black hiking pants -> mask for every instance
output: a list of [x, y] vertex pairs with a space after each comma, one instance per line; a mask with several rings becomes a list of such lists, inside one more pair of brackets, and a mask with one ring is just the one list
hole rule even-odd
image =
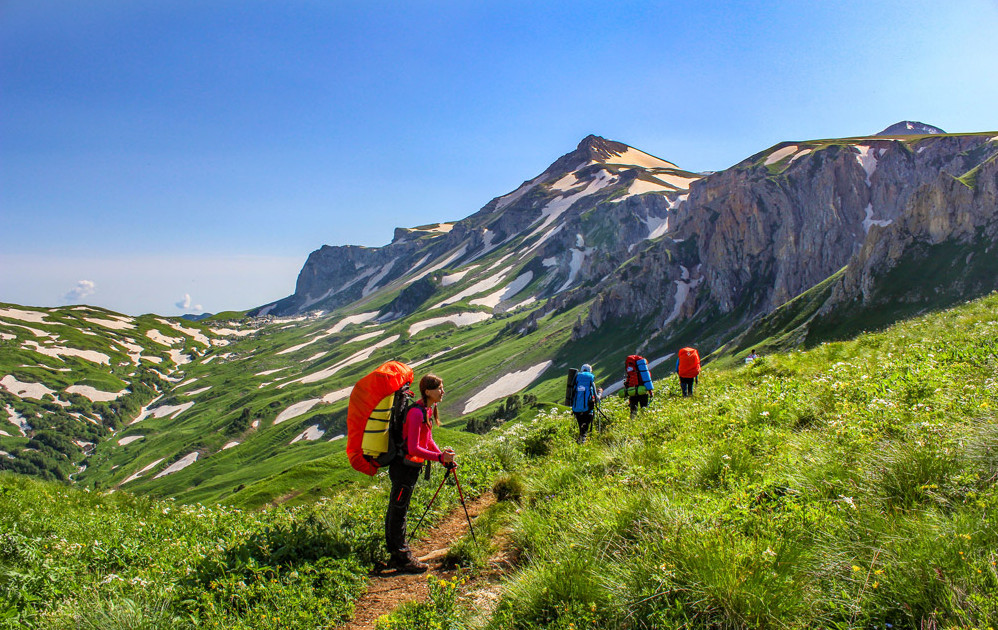
[[682, 394], [683, 397], [687, 397], [692, 395], [694, 386], [696, 379], [695, 377], [688, 378], [680, 377], [680, 382]]
[[649, 401], [649, 395], [647, 394], [639, 395], [629, 396], [629, 405], [631, 418], [633, 418], [637, 412], [639, 405], [642, 409], [648, 407]]
[[577, 441], [581, 444], [585, 442], [592, 425], [594, 418], [594, 411], [588, 411], [584, 412], [573, 412], [579, 425], [579, 436]]
[[402, 457], [397, 457], [389, 466], [389, 476], [391, 483], [391, 488], [385, 520], [385, 528], [386, 546], [393, 560], [409, 552], [406, 540], [407, 514], [411, 497], [415, 486], [418, 480], [421, 468], [407, 465]]

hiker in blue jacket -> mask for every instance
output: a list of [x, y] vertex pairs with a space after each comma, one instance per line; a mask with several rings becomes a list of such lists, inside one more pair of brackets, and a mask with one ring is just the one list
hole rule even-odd
[[579, 426], [579, 436], [577, 440], [579, 444], [583, 444], [586, 440], [594, 419], [594, 412], [596, 400], [598, 394], [594, 384], [595, 377], [589, 364], [583, 364], [575, 379], [574, 394], [572, 400], [572, 409]]

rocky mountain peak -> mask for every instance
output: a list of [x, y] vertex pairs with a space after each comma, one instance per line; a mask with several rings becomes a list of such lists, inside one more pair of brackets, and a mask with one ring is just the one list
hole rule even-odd
[[625, 152], [629, 149], [628, 145], [619, 142], [611, 141], [599, 136], [593, 135], [589, 135], [580, 142], [576, 151], [591, 160], [602, 162], [606, 161]]
[[942, 134], [947, 133], [938, 127], [916, 121], [902, 121], [892, 125], [874, 135], [880, 136], [913, 135]]

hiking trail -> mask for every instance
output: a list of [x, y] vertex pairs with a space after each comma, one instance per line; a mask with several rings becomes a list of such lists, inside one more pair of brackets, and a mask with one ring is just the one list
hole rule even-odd
[[[372, 573], [368, 580], [367, 589], [355, 602], [355, 614], [353, 619], [338, 627], [339, 630], [373, 630], [378, 618], [393, 611], [401, 604], [408, 601], [427, 601], [429, 594], [427, 575], [433, 575], [439, 578], [454, 579], [457, 569], [443, 569], [442, 561], [451, 545], [464, 535], [469, 528], [463, 507], [459, 505], [435, 527], [429, 530], [411, 545], [413, 554], [422, 561], [430, 565], [430, 569], [422, 574]], [[486, 493], [476, 499], [467, 501], [468, 514], [473, 520], [496, 501], [492, 493]], [[410, 512], [410, 527], [415, 524]]]

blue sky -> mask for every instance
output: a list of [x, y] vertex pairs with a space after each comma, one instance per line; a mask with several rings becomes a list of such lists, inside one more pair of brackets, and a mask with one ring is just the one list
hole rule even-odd
[[41, 307], [83, 302], [133, 314], [246, 309], [289, 295], [308, 253], [324, 244], [385, 245], [395, 228], [463, 218], [537, 174], [591, 133], [618, 140], [694, 171], [723, 169], [780, 141], [871, 134], [899, 120], [920, 120], [953, 132], [998, 131], [998, 1], [951, 1], [594, 2], [442, 1], [432, 2], [294, 1], [0, 0], [0, 301]]

